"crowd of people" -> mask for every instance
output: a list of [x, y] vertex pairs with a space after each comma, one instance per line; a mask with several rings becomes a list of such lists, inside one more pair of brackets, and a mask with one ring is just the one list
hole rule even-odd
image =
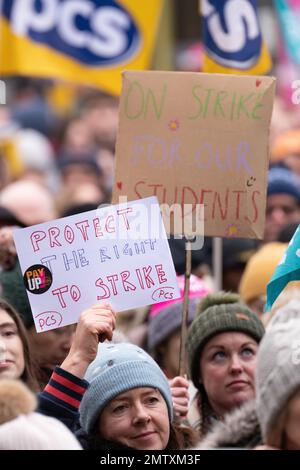
[[25, 227], [93, 209], [110, 202], [114, 176], [114, 150], [118, 121], [118, 101], [113, 97], [83, 88], [78, 89], [73, 107], [63, 116], [54, 111], [47, 96], [47, 83], [26, 79], [13, 79], [9, 84], [12, 98], [9, 104], [0, 109], [0, 449], [28, 449], [167, 450], [231, 448], [244, 449], [300, 449], [300, 340], [300, 287], [297, 282], [288, 284], [269, 312], [265, 312], [267, 285], [300, 222], [300, 128], [284, 130], [277, 127], [272, 134], [270, 167], [268, 176], [265, 235], [263, 241], [235, 239], [223, 239], [223, 289], [217, 293], [212, 270], [212, 240], [206, 236], [202, 250], [193, 251], [189, 294], [188, 331], [186, 342], [186, 376], [179, 376], [180, 334], [184, 292], [185, 240], [169, 240], [180, 291], [180, 298], [124, 312], [115, 312], [108, 303], [86, 306], [77, 323], [37, 334], [12, 236], [13, 227]]

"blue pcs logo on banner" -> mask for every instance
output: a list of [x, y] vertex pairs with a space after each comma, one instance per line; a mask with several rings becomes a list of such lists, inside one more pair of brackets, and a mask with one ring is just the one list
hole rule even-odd
[[141, 45], [141, 34], [130, 13], [117, 2], [113, 0], [76, 0], [72, 1], [66, 0], [6, 0], [2, 4], [2, 15], [8, 19], [15, 34], [26, 37], [37, 43], [43, 44], [86, 65], [93, 66], [109, 66], [127, 61], [135, 54]]
[[227, 67], [242, 69], [247, 69], [255, 65], [259, 59], [262, 45], [262, 38], [256, 8], [256, 0], [225, 0], [221, 2], [218, 0], [202, 0], [202, 15], [204, 20], [205, 42], [205, 46], [210, 57], [217, 63]]

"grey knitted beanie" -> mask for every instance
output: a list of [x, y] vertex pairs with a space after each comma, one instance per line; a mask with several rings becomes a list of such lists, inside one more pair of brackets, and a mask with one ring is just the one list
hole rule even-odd
[[[147, 337], [147, 343], [148, 351], [151, 352], [172, 334], [178, 329], [180, 328], [182, 320], [183, 302], [178, 302], [170, 305], [164, 309], [160, 310], [159, 313], [149, 319]], [[195, 315], [198, 304], [199, 306], [200, 299], [194, 298], [190, 298], [189, 302], [188, 323], [191, 323]]]
[[292, 300], [287, 304], [278, 310], [268, 325], [266, 333], [259, 347], [257, 358], [256, 379], [256, 396], [257, 412], [262, 432], [263, 438], [266, 439], [270, 430], [275, 423], [278, 416], [285, 407], [288, 401], [300, 386], [300, 301], [296, 300]]
[[170, 421], [171, 423], [173, 419], [173, 410], [172, 397], [168, 381], [164, 374], [155, 361], [143, 350], [137, 346], [129, 343], [104, 343], [99, 345], [97, 357], [90, 365], [87, 370], [85, 378], [90, 384], [83, 397], [80, 407], [80, 422], [82, 427], [86, 433], [90, 433], [93, 429], [101, 413], [107, 404], [118, 395], [134, 388], [143, 387], [151, 387], [159, 390], [163, 397], [167, 405]]
[[209, 295], [201, 302], [196, 316], [188, 330], [187, 343], [188, 360], [192, 382], [198, 390], [199, 388], [199, 363], [200, 355], [206, 343], [213, 337], [221, 333], [228, 332], [241, 332], [246, 334], [255, 339], [259, 343], [264, 333], [264, 327], [258, 316], [242, 303], [240, 297], [236, 294], [220, 292], [221, 293]]

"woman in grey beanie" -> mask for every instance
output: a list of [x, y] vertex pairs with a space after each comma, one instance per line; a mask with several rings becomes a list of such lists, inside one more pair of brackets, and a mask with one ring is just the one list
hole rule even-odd
[[106, 343], [99, 345], [97, 357], [88, 368], [85, 377], [90, 384], [82, 400], [80, 408], [80, 422], [83, 429], [89, 437], [89, 442], [94, 447], [102, 449], [113, 443], [131, 448], [143, 450], [159, 450], [168, 449], [177, 450], [185, 447], [193, 441], [191, 440], [184, 441], [193, 433], [188, 430], [175, 426], [173, 422], [173, 407], [171, 391], [167, 378], [153, 359], [143, 350], [135, 345], [127, 343]]
[[67, 357], [60, 368], [56, 368], [49, 383], [40, 397], [40, 411], [60, 419], [75, 431], [77, 417], [80, 423], [81, 428], [75, 432], [84, 449], [104, 450], [123, 449], [154, 450], [177, 450], [189, 447], [197, 441], [193, 429], [173, 424], [173, 398], [167, 378], [153, 359], [138, 346], [127, 343], [110, 343], [112, 336], [115, 325], [115, 314], [109, 305], [96, 305], [82, 313], [78, 323], [73, 344]]

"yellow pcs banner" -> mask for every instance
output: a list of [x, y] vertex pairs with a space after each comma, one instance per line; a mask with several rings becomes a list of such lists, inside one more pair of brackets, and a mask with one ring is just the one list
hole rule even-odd
[[164, 0], [154, 0], [141, 2], [141, 0], [45, 0], [38, 2], [27, 0], [6, 0], [0, 3], [0, 75], [18, 74], [45, 77], [51, 77], [99, 87], [113, 94], [119, 94], [121, 90], [121, 71], [125, 69], [148, 69], [154, 48], [156, 33]]
[[268, 73], [272, 66], [272, 61], [266, 45], [262, 37], [258, 16], [256, 0], [200, 0], [200, 10], [203, 21], [203, 40], [205, 48], [203, 71], [211, 73], [244, 74], [262, 75]]

